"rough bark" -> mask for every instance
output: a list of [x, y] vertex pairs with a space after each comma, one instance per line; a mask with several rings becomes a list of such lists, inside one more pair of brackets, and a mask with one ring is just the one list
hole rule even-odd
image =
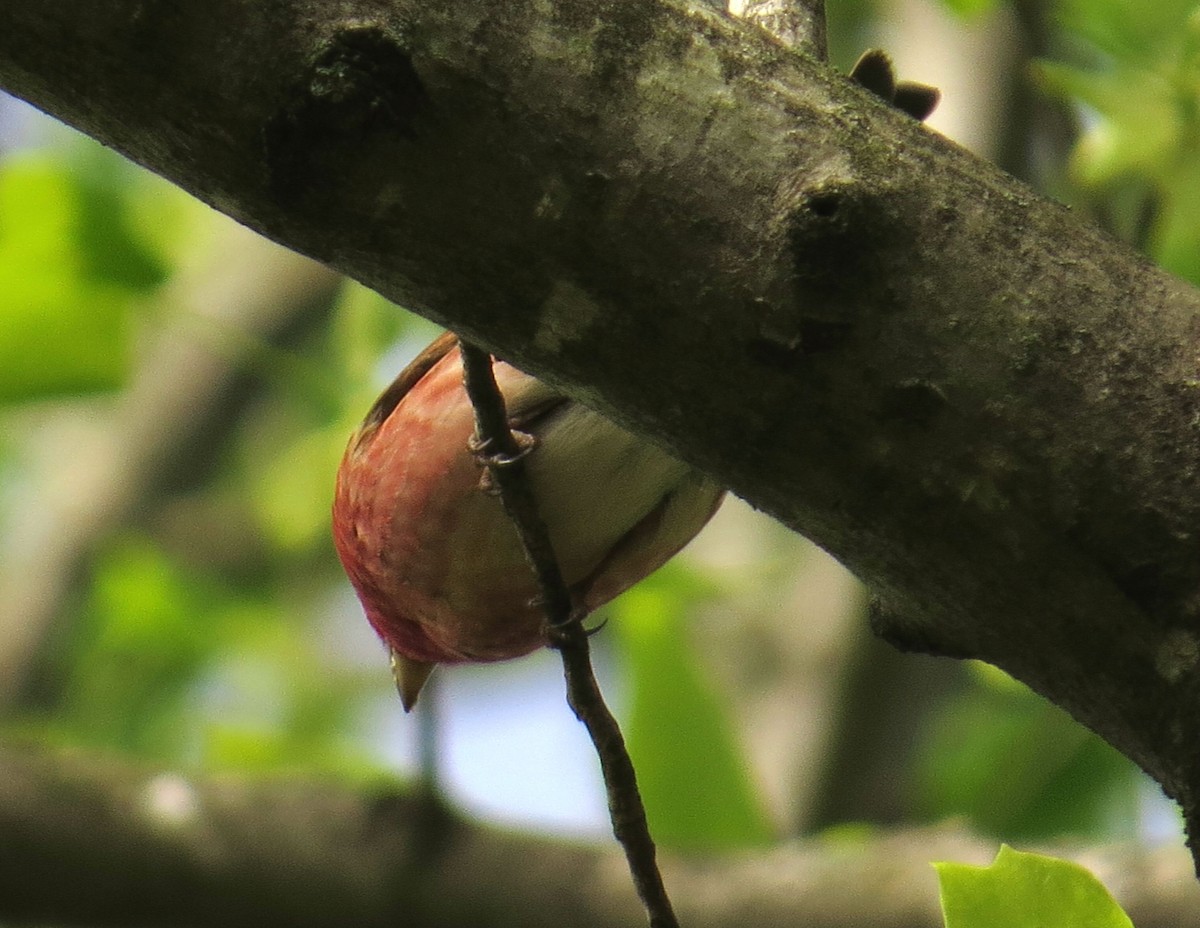
[[835, 554], [876, 590], [875, 628], [898, 646], [995, 662], [1075, 714], [1157, 777], [1195, 826], [1200, 793], [1197, 612], [1200, 608], [1198, 294], [1001, 173], [873, 99], [814, 59], [787, 50], [760, 30], [711, 10], [662, 0], [418, 3], [407, 0], [207, 0], [204, 4], [71, 0], [36, 5], [7, 0], [0, 8], [0, 84], [115, 147], [270, 237], [339, 268], [405, 305], [445, 323], [662, 442]]
[[[54, 925], [332, 928], [336, 926], [438, 928], [474, 925], [562, 928], [621, 928], [643, 922], [618, 851], [491, 829], [454, 818], [431, 802], [382, 783], [359, 790], [296, 780], [206, 779], [140, 768], [85, 755], [0, 746], [0, 918]], [[741, 928], [748, 925], [869, 926], [876, 928], [940, 928], [937, 887], [930, 859], [989, 863], [997, 846], [948, 827], [790, 844], [773, 850], [705, 860], [666, 859], [664, 874], [688, 928]], [[1190, 860], [1180, 847], [1153, 852], [1123, 846], [1085, 852], [1062, 846], [1053, 850], [1084, 862], [1111, 889], [1140, 928], [1197, 928], [1200, 924], [1200, 887], [1190, 876]]]

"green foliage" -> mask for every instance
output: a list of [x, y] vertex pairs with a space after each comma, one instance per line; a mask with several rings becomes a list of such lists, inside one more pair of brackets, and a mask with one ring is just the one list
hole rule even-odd
[[61, 419], [88, 413], [70, 394], [120, 388], [136, 360], [139, 327], [172, 325], [171, 337], [199, 339], [217, 355], [229, 347], [249, 356], [255, 398], [243, 414], [227, 422], [181, 485], [164, 494], [150, 474], [143, 504], [150, 521], [125, 527], [97, 545], [86, 568], [76, 608], [67, 612], [37, 681], [37, 700], [3, 726], [58, 741], [110, 748], [162, 761], [259, 770], [316, 766], [352, 775], [378, 770], [367, 749], [354, 741], [363, 699], [389, 689], [385, 665], [366, 677], [326, 654], [318, 626], [323, 597], [344, 582], [332, 553], [327, 524], [334, 472], [348, 433], [378, 387], [377, 360], [407, 324], [405, 314], [359, 287], [349, 288], [327, 323], [292, 348], [247, 341], [245, 333], [180, 325], [172, 288], [157, 289], [180, 268], [194, 266], [225, 233], [229, 222], [95, 144], [72, 139], [56, 153], [32, 152], [0, 162], [0, 402], [39, 399], [44, 406], [22, 410], [21, 433], [6, 428], [1, 492], [37, 479], [22, 472], [21, 437], [36, 430], [42, 409]]
[[749, 775], [743, 750], [736, 740], [728, 709], [705, 677], [688, 644], [688, 608], [711, 592], [675, 563], [663, 569], [619, 599], [613, 606], [613, 634], [623, 646], [632, 693], [625, 732], [655, 839], [666, 847], [682, 850], [707, 850], [766, 844], [772, 837], [767, 816]]
[[[165, 203], [179, 203], [184, 197], [163, 183], [131, 168], [96, 143], [75, 142], [65, 153], [32, 152], [0, 161], [0, 403], [115, 389], [122, 384], [130, 365], [133, 312], [142, 297], [165, 278], [166, 268], [153, 242], [166, 240], [161, 227], [151, 235], [137, 224], [130, 206], [136, 189], [142, 201], [153, 197]], [[165, 216], [169, 210], [160, 208], [149, 215]]]
[[996, 0], [942, 0], [943, 5], [952, 12], [962, 17], [967, 18], [981, 15], [990, 11], [996, 6]]
[[215, 623], [221, 611], [232, 604], [216, 589], [172, 564], [159, 549], [144, 540], [130, 538], [117, 541], [97, 559], [90, 592], [74, 636], [72, 652], [79, 657], [73, 664], [53, 723], [60, 736], [154, 756], [169, 756], [180, 751], [179, 706], [197, 670], [220, 637]]
[[71, 175], [45, 162], [30, 160], [7, 162], [0, 171], [0, 402], [64, 393], [111, 389], [121, 384], [128, 366], [128, 290], [91, 276], [81, 248], [82, 199]]
[[[267, 468], [247, 474], [254, 487], [252, 503], [263, 530], [273, 542], [285, 551], [307, 551], [326, 536], [329, 530], [329, 511], [337, 467], [346, 443], [347, 431], [338, 424], [293, 438], [274, 455]], [[313, 501], [325, 501], [325, 506], [314, 506]]]
[[1094, 52], [1108, 57], [1114, 63], [1140, 67], [1153, 67], [1156, 62], [1168, 70], [1173, 70], [1178, 62], [1173, 57], [1182, 50], [1181, 41], [1186, 45], [1194, 44], [1196, 23], [1190, 20], [1196, 9], [1195, 0], [1156, 0], [1152, 4], [1140, 0], [1057, 0], [1053, 8], [1061, 28], [1086, 43]]
[[202, 208], [176, 188], [114, 156], [112, 152], [97, 143], [80, 141], [69, 149], [70, 160], [63, 165], [74, 187], [79, 255], [87, 279], [106, 282], [135, 293], [150, 291], [165, 281], [172, 258], [171, 249], [187, 239], [185, 234], [187, 219]]
[[321, 767], [357, 775], [378, 770], [361, 746], [353, 745], [353, 719], [363, 695], [376, 687], [342, 671], [319, 647], [319, 635], [288, 612], [288, 599], [268, 584], [249, 585], [180, 563], [147, 537], [126, 536], [115, 540], [95, 561], [88, 597], [73, 633], [60, 652], [61, 681], [51, 714], [23, 721], [27, 731], [34, 724], [55, 740], [115, 749], [166, 762], [192, 762], [218, 769], [262, 770]]
[[955, 863], [935, 863], [941, 886], [941, 902], [946, 928], [1133, 928], [1132, 923], [1103, 886], [1088, 870], [1073, 862], [1014, 850], [1003, 845], [994, 862], [985, 868]]
[[[243, 446], [245, 479], [250, 492], [248, 501], [266, 537], [283, 551], [297, 553], [328, 545], [330, 509], [336, 472], [348, 439], [378, 391], [376, 371], [381, 352], [404, 332], [413, 331], [420, 340], [428, 327], [361, 285], [347, 284], [320, 347], [323, 356], [320, 363], [327, 373], [319, 382], [290, 377], [280, 401], [288, 410], [276, 409], [270, 422], [259, 421], [245, 432]], [[317, 369], [317, 364], [304, 362], [309, 369]]]
[[1139, 774], [1131, 762], [1054, 706], [993, 667], [972, 663], [976, 686], [948, 704], [931, 720], [916, 756], [916, 811], [932, 821], [951, 816], [965, 816], [979, 831], [1013, 840], [1039, 840], [1065, 834], [1105, 837], [1131, 834], [1137, 812], [1136, 789]]
[[1087, 108], [1086, 128], [1073, 153], [1071, 168], [1077, 183], [1094, 194], [1112, 196], [1133, 186], [1148, 192], [1134, 208], [1134, 214], [1117, 223], [1137, 244], [1143, 244], [1161, 265], [1194, 282], [1200, 281], [1200, 227], [1196, 222], [1200, 201], [1200, 9], [1190, 0], [1166, 0], [1150, 4], [1128, 0], [1059, 0], [1056, 10], [1070, 52], [1066, 61], [1040, 63], [1035, 72], [1045, 90]]

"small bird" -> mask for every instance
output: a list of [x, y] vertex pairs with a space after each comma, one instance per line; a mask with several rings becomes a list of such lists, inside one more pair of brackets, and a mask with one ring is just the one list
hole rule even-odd
[[[525, 560], [516, 531], [496, 495], [481, 487], [481, 464], [470, 448], [475, 416], [463, 384], [462, 363], [455, 335], [447, 332], [427, 347], [379, 397], [350, 441], [338, 472], [333, 510], [334, 545], [369, 620], [392, 654], [393, 671], [405, 711], [410, 710], [436, 664], [500, 661], [525, 655], [548, 643], [536, 580]], [[533, 439], [524, 466], [575, 608], [586, 615], [663, 565], [698, 533], [719, 507], [725, 490], [691, 467], [511, 365], [498, 361], [493, 368], [513, 429]]]

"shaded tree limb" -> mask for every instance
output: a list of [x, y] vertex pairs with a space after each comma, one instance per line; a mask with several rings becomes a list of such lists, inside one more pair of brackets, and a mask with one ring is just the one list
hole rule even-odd
[[810, 57], [789, 52], [757, 29], [714, 11], [661, 0], [557, 0], [546, 15], [525, 4], [223, 0], [177, 5], [66, 0], [51, 5], [10, 4], [0, 36], [0, 84], [110, 144], [267, 235], [337, 267], [659, 441], [835, 554], [876, 591], [875, 630], [900, 647], [992, 661], [1050, 697], [1138, 762], [1181, 803], [1193, 834], [1200, 819], [1200, 634], [1200, 361], [1200, 295], [1055, 205], [872, 98]]
[[[0, 746], [0, 918], [69, 925], [287, 926], [317, 928], [348, 925], [447, 928], [467, 924], [593, 928], [624, 928], [638, 919], [638, 907], [616, 850], [539, 838], [468, 823], [387, 783], [360, 789], [289, 778], [202, 777], [150, 769], [82, 753], [7, 745]], [[997, 845], [948, 827], [879, 833], [871, 838], [800, 842], [760, 853], [687, 860], [667, 856], [663, 866], [678, 895], [681, 920], [696, 928], [799, 924], [816, 928], [861, 924], [885, 928], [938, 928], [941, 924], [931, 859], [989, 863]], [[1197, 928], [1200, 924], [1200, 894], [1182, 849], [1117, 848], [1053, 848], [1096, 871], [1141, 928]]]

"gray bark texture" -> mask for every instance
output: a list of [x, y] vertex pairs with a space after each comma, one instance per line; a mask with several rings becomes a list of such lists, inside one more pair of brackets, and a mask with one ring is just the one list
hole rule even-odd
[[1200, 361], [1200, 294], [1025, 187], [883, 104], [821, 63], [714, 9], [661, 0], [418, 3], [407, 0], [208, 0], [197, 2], [0, 1], [0, 85], [126, 154], [262, 233], [351, 275], [400, 303], [444, 323], [667, 446], [836, 555], [875, 590], [875, 630], [900, 647], [994, 662], [1071, 712], [1148, 770], [1182, 806], [1193, 836], [1200, 821], [1200, 635]]

